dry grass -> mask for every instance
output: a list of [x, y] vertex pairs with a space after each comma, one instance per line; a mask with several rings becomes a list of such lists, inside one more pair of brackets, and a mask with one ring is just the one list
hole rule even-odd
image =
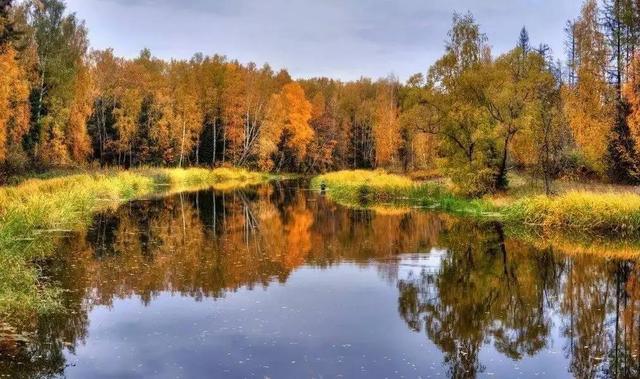
[[329, 173], [314, 178], [314, 182], [322, 182], [331, 188], [350, 186], [359, 186], [366, 185], [375, 188], [385, 189], [389, 188], [396, 189], [404, 189], [416, 186], [416, 183], [409, 178], [400, 175], [390, 174], [383, 170], [345, 170], [341, 171]]
[[640, 230], [640, 195], [633, 193], [621, 193], [605, 192], [601, 193], [581, 191], [571, 191], [555, 197], [541, 196], [526, 197], [502, 208], [505, 220], [550, 229], [564, 229], [587, 230], [606, 233], [632, 233]]

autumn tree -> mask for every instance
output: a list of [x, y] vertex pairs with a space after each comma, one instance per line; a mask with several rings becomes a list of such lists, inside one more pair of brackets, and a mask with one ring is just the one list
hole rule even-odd
[[225, 162], [228, 155], [232, 162], [238, 161], [242, 153], [245, 127], [244, 120], [246, 109], [246, 103], [244, 100], [246, 93], [244, 71], [241, 65], [237, 62], [227, 63], [225, 75], [223, 93], [223, 117], [221, 134], [222, 146], [222, 161]]
[[408, 79], [404, 86], [400, 87], [400, 115], [399, 119], [401, 136], [400, 157], [402, 162], [402, 166], [405, 171], [420, 169], [425, 169], [432, 171], [436, 168], [437, 148], [437, 141], [436, 136], [430, 133], [425, 133], [423, 126], [424, 121], [429, 119], [429, 108], [426, 103], [429, 92], [425, 89], [426, 82], [423, 74], [419, 73], [412, 76]]
[[[195, 84], [194, 88], [199, 109], [202, 116], [202, 127], [199, 133], [195, 137], [195, 145], [192, 154], [195, 165], [199, 165], [202, 162], [201, 155], [203, 149], [213, 156], [213, 139], [209, 137], [215, 137], [219, 116], [219, 103], [220, 99], [219, 92], [220, 83], [219, 74], [220, 65], [219, 63], [220, 57], [211, 57], [205, 56], [201, 53], [197, 53], [191, 58], [190, 62], [193, 73]], [[208, 162], [214, 163], [211, 158]]]
[[242, 151], [239, 160], [235, 163], [241, 165], [245, 164], [255, 151], [255, 146], [257, 142], [262, 124], [266, 116], [268, 103], [270, 98], [273, 93], [277, 92], [282, 85], [288, 83], [290, 79], [287, 72], [279, 72], [277, 77], [268, 65], [263, 66], [259, 71], [253, 64], [249, 64], [245, 73], [245, 98], [243, 123], [244, 127], [243, 132]]
[[306, 98], [303, 88], [298, 83], [291, 83], [285, 85], [280, 93], [273, 95], [269, 104], [269, 108], [265, 122], [261, 129], [258, 144], [259, 166], [263, 169], [269, 170], [273, 169], [280, 170], [288, 159], [291, 164], [295, 164], [305, 158], [308, 146], [314, 136], [313, 130], [309, 124], [312, 114], [312, 105]]
[[439, 153], [442, 157], [442, 167], [445, 173], [449, 174], [457, 185], [459, 191], [469, 194], [481, 193], [493, 189], [495, 176], [495, 148], [491, 140], [491, 125], [486, 110], [479, 106], [474, 98], [471, 84], [485, 82], [474, 77], [484, 72], [481, 67], [491, 63], [491, 59], [486, 36], [482, 33], [471, 14], [461, 15], [455, 14], [453, 20], [453, 25], [450, 31], [445, 54], [430, 68], [427, 83], [427, 94], [423, 102], [428, 108], [422, 129], [426, 132], [437, 136], [439, 141]]
[[220, 151], [218, 147], [220, 140], [220, 130], [222, 126], [223, 98], [223, 92], [225, 76], [226, 59], [217, 55], [212, 57], [204, 57], [200, 60], [196, 59], [197, 78], [197, 88], [199, 105], [203, 116], [203, 129], [201, 134], [198, 139], [199, 144], [196, 148], [195, 157], [196, 164], [207, 162], [212, 166], [216, 164], [217, 157]]
[[536, 52], [535, 62], [541, 63], [540, 59], [545, 61], [546, 69], [543, 65], [538, 67], [539, 71], [533, 73], [534, 92], [527, 104], [525, 127], [514, 137], [513, 146], [513, 153], [514, 159], [523, 169], [528, 170], [535, 176], [542, 178], [546, 194], [552, 194], [551, 183], [554, 177], [560, 174], [562, 163], [568, 153], [572, 140], [571, 133], [564, 112], [561, 93], [564, 84], [561, 79], [556, 64]]
[[583, 6], [580, 17], [575, 21], [571, 30], [575, 46], [575, 60], [576, 84], [566, 88], [563, 94], [566, 114], [576, 142], [588, 166], [592, 169], [601, 174], [605, 172], [605, 160], [614, 114], [611, 101], [613, 94], [607, 82], [606, 71], [608, 60], [608, 51], [606, 37], [601, 29], [599, 22], [598, 6], [596, 0], [587, 0]]
[[346, 83], [342, 89], [339, 104], [340, 122], [343, 128], [348, 130], [349, 144], [347, 148], [348, 152], [348, 163], [351, 168], [370, 168], [375, 166], [375, 144], [373, 132], [375, 117], [375, 105], [377, 93], [376, 84], [369, 79], [362, 78], [355, 82]]
[[112, 139], [111, 130], [114, 123], [113, 118], [113, 114], [115, 107], [116, 90], [119, 86], [117, 77], [120, 71], [120, 64], [121, 60], [115, 57], [111, 48], [103, 51], [95, 51], [90, 54], [90, 64], [91, 68], [95, 94], [92, 107], [92, 115], [89, 122], [88, 127], [92, 142], [92, 148], [95, 158], [99, 159], [100, 164], [104, 164], [107, 152], [107, 143], [110, 143]]
[[340, 161], [340, 157], [335, 156], [335, 149], [338, 144], [337, 140], [340, 133], [337, 112], [337, 103], [335, 95], [329, 94], [329, 100], [322, 91], [318, 91], [311, 100], [312, 108], [310, 124], [314, 131], [314, 138], [308, 149], [307, 160], [305, 172], [323, 172], [332, 169]]
[[111, 141], [110, 146], [118, 155], [118, 163], [125, 162], [127, 153], [129, 156], [129, 165], [132, 161], [132, 146], [134, 142], [134, 138], [138, 131], [138, 127], [139, 119], [142, 108], [144, 84], [140, 81], [144, 78], [144, 72], [142, 67], [137, 62], [133, 61], [120, 60], [117, 69], [116, 77], [115, 78], [117, 85], [112, 94], [114, 103], [113, 112], [114, 122], [113, 126], [117, 136]]
[[27, 162], [22, 147], [22, 140], [29, 127], [29, 106], [28, 102], [29, 90], [28, 76], [24, 69], [15, 46], [20, 34], [15, 18], [16, 14], [12, 6], [12, 1], [4, 0], [0, 2], [0, 74], [0, 122], [0, 180], [4, 172], [18, 169]]
[[373, 133], [375, 148], [375, 155], [376, 166], [383, 167], [392, 165], [398, 161], [398, 154], [401, 144], [401, 140], [399, 124], [399, 112], [397, 102], [397, 92], [398, 82], [393, 78], [391, 78], [378, 84], [378, 91], [375, 102], [375, 111], [373, 129]]
[[0, 81], [0, 172], [7, 162], [14, 167], [25, 163], [24, 154], [22, 148], [22, 141], [29, 128], [29, 85], [25, 73], [20, 66], [14, 49], [7, 44], [0, 46]]
[[91, 115], [92, 111], [94, 93], [90, 69], [84, 64], [78, 68], [77, 75], [74, 82], [73, 95], [69, 108], [69, 114], [66, 129], [66, 142], [70, 158], [75, 164], [85, 164], [91, 153], [91, 140], [88, 131], [87, 122]]
[[[33, 127], [30, 134], [29, 145], [42, 164], [49, 165], [66, 165], [71, 163], [70, 141], [67, 136], [78, 137], [84, 135], [85, 131], [72, 129], [86, 127], [84, 117], [87, 113], [80, 104], [85, 101], [80, 94], [76, 96], [77, 82], [88, 83], [86, 68], [85, 58], [88, 47], [87, 32], [83, 22], [77, 20], [74, 14], [65, 15], [65, 4], [59, 0], [43, 0], [32, 4], [30, 16], [33, 40], [37, 48], [37, 82], [33, 85], [32, 100], [32, 111]], [[70, 125], [71, 116], [74, 120]]]
[[495, 181], [494, 185], [496, 189], [504, 189], [508, 186], [507, 177], [509, 160], [515, 138], [520, 134], [530, 129], [540, 115], [534, 108], [539, 96], [542, 96], [543, 89], [555, 83], [556, 79], [548, 68], [547, 63], [542, 55], [537, 52], [526, 52], [521, 45], [517, 48], [497, 58], [492, 64], [481, 68], [482, 72], [471, 76], [468, 83], [470, 92], [475, 98], [480, 106], [484, 108], [492, 125], [493, 145], [490, 149], [497, 149], [489, 155], [495, 155], [496, 161]]
[[172, 106], [167, 74], [167, 62], [157, 58], [153, 57], [150, 50], [144, 48], [134, 62], [141, 70], [143, 77], [142, 82], [143, 98], [137, 131], [135, 138], [133, 153], [139, 163], [166, 164], [175, 162], [176, 148], [169, 136]]
[[[559, 88], [558, 79], [546, 56], [546, 50], [543, 46], [539, 51], [530, 47], [528, 33], [523, 28], [517, 47], [493, 60], [486, 44], [486, 39], [471, 15], [455, 15], [446, 54], [430, 70], [426, 88], [412, 112], [422, 118], [422, 130], [437, 137], [439, 154], [444, 170], [457, 185], [459, 191], [468, 194], [476, 194], [504, 189], [508, 186], [507, 175], [510, 166], [519, 158], [525, 165], [534, 163], [524, 161], [538, 156], [537, 138], [542, 138], [540, 124], [551, 127], [549, 120], [542, 120], [543, 116], [538, 108], [551, 88]], [[553, 106], [559, 103], [554, 99]]]
[[164, 164], [178, 163], [179, 168], [183, 165], [196, 143], [203, 126], [203, 118], [202, 109], [199, 105], [197, 97], [195, 78], [189, 62], [183, 61], [174, 61], [169, 64], [166, 80], [163, 85], [155, 94], [154, 100], [159, 108], [161, 116], [152, 131], [153, 140], [160, 146], [161, 159]]

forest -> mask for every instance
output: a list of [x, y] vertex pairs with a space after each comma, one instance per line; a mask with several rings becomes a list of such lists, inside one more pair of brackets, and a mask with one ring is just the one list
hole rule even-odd
[[377, 80], [365, 78], [349, 82], [328, 78], [293, 79], [287, 71], [233, 60], [224, 56], [195, 53], [191, 59], [161, 60], [146, 48], [134, 59], [119, 57], [111, 50], [91, 50], [86, 25], [59, 0], [0, 0], [0, 179], [20, 173], [72, 167], [209, 166], [240, 166], [255, 170], [312, 174], [340, 169], [381, 168], [396, 172], [420, 172], [426, 176], [450, 177], [458, 193], [480, 195], [506, 189], [509, 171], [516, 170], [542, 179], [547, 190], [555, 177], [629, 184], [640, 183], [640, 0], [585, 0], [580, 14], [566, 24], [566, 52], [553, 52], [541, 41], [532, 42], [525, 26], [514, 38], [513, 49], [496, 57], [483, 30], [470, 13], [454, 13], [442, 57], [423, 73], [417, 73], [402, 83], [393, 75]]

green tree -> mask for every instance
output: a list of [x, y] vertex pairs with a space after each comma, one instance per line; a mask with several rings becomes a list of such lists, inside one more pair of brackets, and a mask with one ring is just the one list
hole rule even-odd
[[428, 93], [423, 102], [429, 107], [428, 117], [424, 122], [423, 131], [437, 136], [439, 141], [439, 154], [442, 158], [442, 168], [454, 181], [459, 191], [468, 194], [477, 194], [492, 190], [495, 174], [495, 147], [491, 138], [491, 128], [489, 116], [483, 108], [479, 107], [473, 92], [475, 83], [486, 83], [485, 78], [475, 78], [487, 72], [482, 68], [492, 64], [486, 36], [482, 34], [473, 17], [469, 14], [462, 16], [455, 14], [453, 20], [453, 24], [446, 47], [445, 55], [430, 68], [427, 81]]
[[496, 189], [504, 189], [508, 186], [507, 175], [510, 155], [514, 140], [519, 134], [531, 128], [539, 114], [534, 108], [545, 87], [551, 83], [555, 83], [555, 78], [548, 68], [544, 57], [535, 52], [526, 54], [518, 47], [512, 51], [500, 57], [482, 72], [472, 76], [469, 90], [489, 116], [494, 141], [491, 147], [497, 149], [495, 157], [497, 158], [494, 185]]

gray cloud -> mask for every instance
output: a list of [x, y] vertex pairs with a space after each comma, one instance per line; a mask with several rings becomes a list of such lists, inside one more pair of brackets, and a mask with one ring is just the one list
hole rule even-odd
[[269, 63], [275, 68], [287, 67], [294, 76], [330, 76], [353, 80], [361, 75], [381, 77], [393, 72], [403, 79], [416, 72], [423, 72], [441, 54], [453, 12], [471, 11], [489, 37], [495, 52], [499, 53], [508, 50], [514, 45], [521, 27], [526, 24], [534, 43], [549, 43], [557, 55], [562, 55], [563, 26], [566, 19], [574, 18], [579, 10], [580, 0], [279, 0], [67, 0], [68, 8], [86, 20], [94, 48], [114, 47], [118, 55], [135, 56], [142, 47], [149, 47], [157, 55], [164, 58], [186, 58], [199, 51], [209, 54], [218, 53], [246, 62]]

